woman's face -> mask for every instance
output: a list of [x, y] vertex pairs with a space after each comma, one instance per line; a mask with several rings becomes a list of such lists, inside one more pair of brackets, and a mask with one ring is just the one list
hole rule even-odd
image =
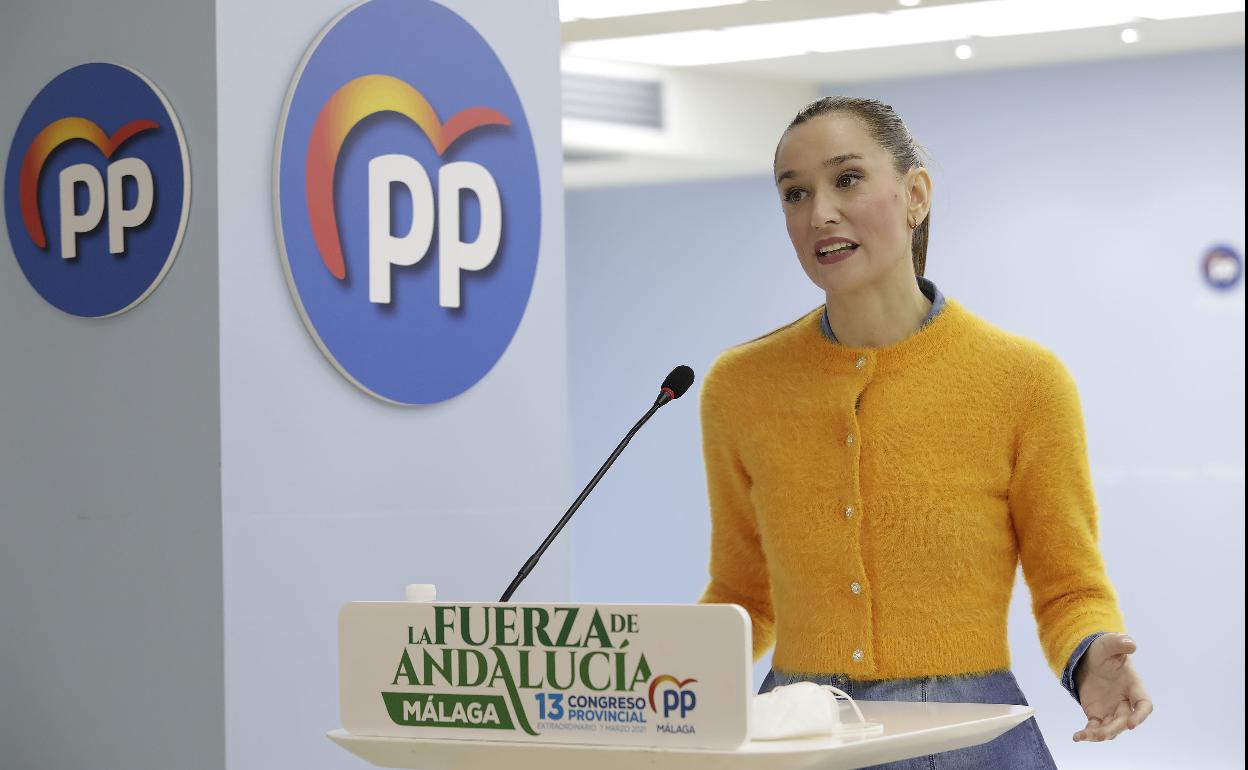
[[847, 114], [834, 113], [817, 117], [793, 127], [781, 140], [776, 159], [776, 178], [789, 236], [806, 275], [827, 293], [851, 291], [874, 283], [890, 272], [900, 268], [899, 261], [912, 261], [908, 215], [918, 214], [919, 222], [925, 215], [930, 183], [925, 169], [913, 169], [904, 177], [897, 176], [891, 155], [869, 135], [859, 120]]

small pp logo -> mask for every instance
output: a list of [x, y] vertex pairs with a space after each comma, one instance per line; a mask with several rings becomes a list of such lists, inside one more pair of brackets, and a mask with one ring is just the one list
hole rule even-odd
[[[696, 706], [697, 700], [696, 693], [690, 689], [685, 689], [687, 685], [693, 684], [698, 681], [692, 678], [681, 680], [671, 675], [659, 675], [651, 683], [649, 689], [649, 701], [652, 711], [664, 718], [672, 718], [673, 713], [683, 720]], [[656, 703], [656, 694], [661, 696]]]
[[1242, 279], [1243, 265], [1242, 260], [1237, 252], [1229, 246], [1219, 245], [1213, 247], [1207, 251], [1202, 261], [1202, 271], [1208, 284], [1215, 289], [1224, 290], [1233, 288]]
[[183, 133], [169, 102], [150, 79], [126, 66], [91, 62], [67, 70], [48, 83], [33, 100], [18, 125], [9, 152], [5, 175], [5, 211], [9, 237], [19, 265], [33, 288], [51, 305], [76, 316], [104, 317], [123, 313], [148, 297], [169, 270], [185, 231], [190, 195], [189, 158]]
[[307, 329], [328, 359], [353, 383], [374, 396], [398, 404], [429, 404], [455, 397], [483, 378], [506, 350], [525, 312], [535, 273], [540, 241], [540, 190], [535, 151], [523, 108], [505, 69], [486, 41], [463, 18], [428, 0], [372, 0], [347, 10], [330, 24], [309, 50], [291, 85], [280, 126], [274, 174], [276, 227], [289, 286]]

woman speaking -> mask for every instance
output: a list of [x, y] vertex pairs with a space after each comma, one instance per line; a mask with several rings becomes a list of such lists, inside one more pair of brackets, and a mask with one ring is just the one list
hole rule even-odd
[[[891, 107], [874, 100], [830, 96], [803, 107], [780, 138], [774, 164], [776, 186], [792, 244], [802, 268], [827, 299], [823, 305], [782, 328], [722, 353], [703, 380], [701, 410], [712, 524], [710, 582], [700, 601], [741, 604], [751, 616], [755, 659], [775, 643], [772, 666], [762, 690], [803, 680], [836, 685], [857, 699], [1027, 704], [1009, 667], [1007, 620], [1016, 567], [1021, 558], [1044, 653], [1053, 672], [1085, 711], [1088, 723], [1073, 740], [1105, 741], [1144, 722], [1153, 706], [1128, 657], [1134, 650], [1098, 549], [1097, 516], [1077, 386], [1061, 361], [1043, 346], [987, 323], [924, 278], [932, 184], [911, 135]], [[1034, 718], [985, 744], [876, 768], [1040, 769], [1056, 767]]]

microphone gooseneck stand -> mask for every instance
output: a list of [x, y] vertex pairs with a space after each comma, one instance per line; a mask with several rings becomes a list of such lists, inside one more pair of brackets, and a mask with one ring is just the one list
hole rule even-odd
[[580, 506], [641, 427], [665, 404], [672, 400], [673, 395], [668, 388], [664, 388], [662, 393], [654, 404], [626, 435], [535, 552], [530, 556], [501, 597], [499, 602], [508, 602], [515, 591], [530, 573], [545, 552]]

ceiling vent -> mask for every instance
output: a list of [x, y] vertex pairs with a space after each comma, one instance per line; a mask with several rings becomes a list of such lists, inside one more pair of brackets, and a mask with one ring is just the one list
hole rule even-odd
[[565, 118], [659, 129], [663, 127], [662, 93], [660, 81], [631, 79], [579, 73], [565, 72], [562, 76], [562, 114]]

